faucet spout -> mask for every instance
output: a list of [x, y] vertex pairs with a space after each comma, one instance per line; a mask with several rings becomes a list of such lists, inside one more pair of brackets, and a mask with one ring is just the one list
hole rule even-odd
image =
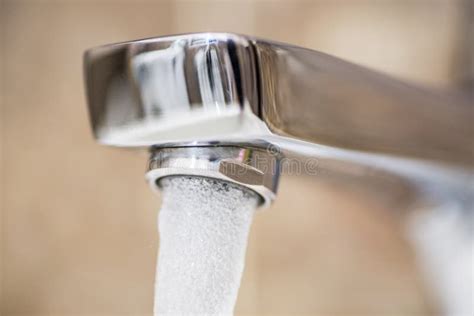
[[278, 137], [374, 153], [389, 154], [410, 158], [417, 158], [470, 167], [474, 164], [474, 147], [471, 121], [473, 109], [467, 96], [442, 94], [405, 83], [376, 72], [316, 51], [247, 36], [225, 33], [198, 33], [146, 39], [104, 46], [88, 50], [85, 55], [85, 73], [90, 116], [95, 136], [102, 143], [119, 146], [162, 146], [181, 144], [228, 142], [265, 142]]

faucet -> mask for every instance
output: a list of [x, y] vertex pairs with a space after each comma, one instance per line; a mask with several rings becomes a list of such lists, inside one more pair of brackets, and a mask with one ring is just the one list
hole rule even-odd
[[[234, 150], [199, 168], [161, 168], [160, 159], [170, 159], [172, 165], [176, 155], [193, 156], [205, 153], [202, 147], [221, 147], [220, 153], [226, 152], [225, 148], [242, 148], [265, 155], [262, 149], [269, 144], [275, 144], [287, 152], [312, 154], [334, 149], [330, 155], [342, 155], [344, 160], [358, 163], [372, 160], [353, 153], [364, 153], [378, 161], [387, 156], [465, 169], [471, 169], [474, 163], [474, 145], [471, 122], [473, 111], [469, 96], [441, 93], [405, 83], [376, 72], [319, 52], [291, 45], [231, 33], [196, 33], [145, 39], [88, 49], [84, 56], [85, 78], [91, 125], [96, 139], [106, 145], [133, 147], [150, 147], [152, 152], [150, 170], [167, 169], [166, 173], [151, 173], [149, 178], [165, 176], [188, 169], [214, 171], [213, 176], [229, 177], [218, 170], [221, 160], [236, 161], [253, 171], [245, 174], [253, 177], [250, 185], [259, 190], [267, 202], [274, 198], [278, 181], [275, 166], [264, 172], [255, 167], [255, 162], [245, 162], [234, 155], [243, 155]], [[383, 161], [377, 165], [384, 169], [392, 169], [394, 164]], [[264, 158], [278, 163], [278, 156]], [[201, 148], [197, 153], [189, 148]], [[168, 149], [164, 158], [162, 148]]]
[[151, 153], [146, 177], [153, 188], [159, 188], [160, 179], [173, 175], [195, 175], [221, 179], [242, 185], [260, 194], [262, 206], [268, 206], [276, 197], [278, 182], [285, 157], [317, 157], [320, 163], [317, 168], [343, 173], [356, 171], [368, 177], [376, 173], [399, 179], [415, 187], [417, 193], [457, 200], [466, 208], [472, 201], [472, 168], [474, 164], [473, 115], [472, 99], [467, 95], [436, 91], [404, 82], [323, 53], [287, 44], [232, 33], [195, 33], [145, 39], [103, 46], [88, 50], [84, 56], [85, 82], [92, 130], [98, 142], [110, 146], [149, 148]]

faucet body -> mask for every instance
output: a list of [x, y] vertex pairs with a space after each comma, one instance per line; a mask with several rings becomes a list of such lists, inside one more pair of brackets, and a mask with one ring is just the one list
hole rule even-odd
[[[472, 221], [474, 145], [473, 140], [473, 96], [441, 93], [414, 86], [322, 53], [290, 45], [230, 33], [198, 33], [147, 39], [98, 47], [86, 52], [84, 59], [87, 94], [91, 124], [96, 139], [103, 144], [130, 147], [150, 147], [151, 155], [147, 177], [153, 189], [158, 188], [163, 177], [189, 175], [207, 177], [239, 184], [259, 194], [263, 206], [275, 199], [279, 176], [285, 165], [283, 159], [291, 155], [305, 166], [307, 157], [315, 157], [317, 164], [317, 173], [321, 178], [353, 183], [359, 186], [368, 183], [377, 183], [372, 189], [377, 196], [395, 186], [410, 194], [396, 195], [397, 204], [401, 200], [422, 210], [428, 206], [431, 219], [413, 226], [414, 235], [423, 238], [414, 245], [429, 254], [430, 246], [467, 232], [468, 242], [472, 241], [472, 229], [462, 225]], [[459, 225], [432, 240], [423, 239], [430, 228], [429, 223], [444, 220], [447, 211], [459, 217]], [[436, 251], [427, 256], [426, 270], [432, 270], [444, 280], [454, 280], [458, 272], [450, 263], [442, 267], [437, 264], [444, 253]], [[442, 282], [435, 282], [442, 299], [450, 289]], [[448, 307], [451, 301], [444, 299]]]
[[90, 117], [95, 136], [101, 143], [119, 146], [191, 146], [197, 144], [236, 143], [271, 143], [277, 140], [300, 141], [365, 152], [420, 159], [472, 168], [474, 157], [473, 128], [471, 122], [474, 112], [468, 96], [443, 94], [407, 84], [387, 76], [319, 52], [294, 46], [241, 35], [225, 33], [197, 33], [165, 37], [153, 38], [104, 46], [87, 51], [85, 55], [85, 74]]

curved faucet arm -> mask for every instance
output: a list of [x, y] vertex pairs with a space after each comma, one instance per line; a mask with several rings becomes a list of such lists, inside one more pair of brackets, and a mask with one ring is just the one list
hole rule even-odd
[[179, 144], [201, 142], [254, 142], [267, 140], [276, 135], [332, 146], [381, 153], [388, 153], [397, 155], [472, 166], [474, 162], [473, 125], [473, 102], [466, 97], [441, 94], [410, 85], [384, 75], [319, 52], [298, 47], [235, 34], [221, 33], [197, 33], [147, 39], [104, 46], [89, 50], [85, 55], [85, 77], [91, 122], [96, 138], [106, 144], [124, 146], [141, 146]]

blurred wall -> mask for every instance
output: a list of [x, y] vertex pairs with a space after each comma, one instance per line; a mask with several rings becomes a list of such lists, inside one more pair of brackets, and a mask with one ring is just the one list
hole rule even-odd
[[[229, 31], [249, 34], [310, 47], [421, 84], [443, 89], [454, 89], [463, 82], [465, 58], [464, 2], [452, 0], [271, 1], [83, 1], [1, 1], [1, 168], [1, 223], [2, 315], [146, 315], [151, 313], [155, 258], [157, 250], [156, 215], [160, 200], [147, 187], [143, 179], [147, 153], [101, 147], [94, 143], [90, 133], [84, 97], [81, 59], [84, 49], [101, 44], [173, 33], [204, 31]], [[413, 255], [393, 218], [394, 197], [373, 197], [369, 190], [355, 190], [353, 185], [330, 184], [317, 177], [283, 177], [279, 197], [272, 210], [257, 214], [251, 233], [246, 269], [236, 312], [243, 315], [427, 314], [436, 309], [414, 263]]]

